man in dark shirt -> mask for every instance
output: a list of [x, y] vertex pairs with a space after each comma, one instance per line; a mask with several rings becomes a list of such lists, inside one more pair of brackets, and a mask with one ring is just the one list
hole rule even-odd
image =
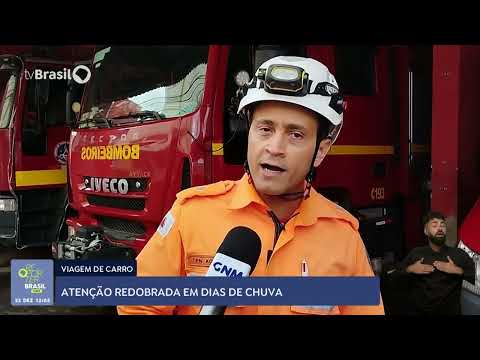
[[460, 305], [462, 282], [464, 280], [474, 283], [475, 279], [475, 267], [473, 262], [465, 252], [458, 248], [452, 248], [445, 245], [446, 237], [446, 224], [444, 215], [438, 212], [430, 212], [426, 217], [424, 223], [424, 233], [428, 238], [429, 246], [414, 248], [407, 256], [401, 264], [401, 269], [408, 274], [409, 290], [408, 297], [410, 301], [409, 312], [413, 314], [426, 315], [461, 315], [461, 305]]

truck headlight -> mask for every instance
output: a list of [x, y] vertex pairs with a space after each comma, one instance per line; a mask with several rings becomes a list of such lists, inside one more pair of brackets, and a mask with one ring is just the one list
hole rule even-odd
[[16, 206], [16, 200], [14, 199], [0, 199], [0, 211], [11, 212], [16, 211], [17, 207]]

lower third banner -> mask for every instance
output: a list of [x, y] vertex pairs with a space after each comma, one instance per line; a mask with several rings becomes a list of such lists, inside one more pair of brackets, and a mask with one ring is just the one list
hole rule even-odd
[[380, 301], [379, 277], [244, 277], [234, 278], [212, 277], [107, 277], [70, 277], [58, 276], [55, 282], [55, 304], [69, 306], [104, 306], [127, 305], [221, 305], [230, 306], [253, 305], [377, 305]]

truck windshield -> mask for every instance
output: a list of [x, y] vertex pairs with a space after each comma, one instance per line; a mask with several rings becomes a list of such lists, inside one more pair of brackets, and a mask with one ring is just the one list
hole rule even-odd
[[0, 128], [6, 128], [9, 126], [13, 107], [15, 99], [17, 80], [18, 82], [18, 73], [12, 71], [6, 70], [0, 70]]
[[87, 86], [79, 127], [99, 127], [112, 126], [139, 121], [161, 121], [169, 118], [183, 116], [193, 113], [200, 107], [203, 98], [208, 52], [208, 46], [152, 46], [146, 47], [130, 46], [113, 46], [100, 48], [95, 54], [92, 67], [93, 71], [92, 77]]

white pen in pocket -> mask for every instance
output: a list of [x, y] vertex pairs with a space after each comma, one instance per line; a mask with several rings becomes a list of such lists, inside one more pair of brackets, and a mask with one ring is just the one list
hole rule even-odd
[[308, 270], [308, 266], [306, 260], [304, 260], [306, 259], [302, 260], [301, 267], [301, 275], [302, 277], [306, 277], [309, 276]]
[[[300, 307], [307, 309], [314, 310], [330, 311], [336, 306], [332, 305], [304, 305]], [[308, 277], [309, 275], [308, 267], [307, 263], [305, 259], [303, 259], [301, 263], [301, 276], [304, 277]]]

